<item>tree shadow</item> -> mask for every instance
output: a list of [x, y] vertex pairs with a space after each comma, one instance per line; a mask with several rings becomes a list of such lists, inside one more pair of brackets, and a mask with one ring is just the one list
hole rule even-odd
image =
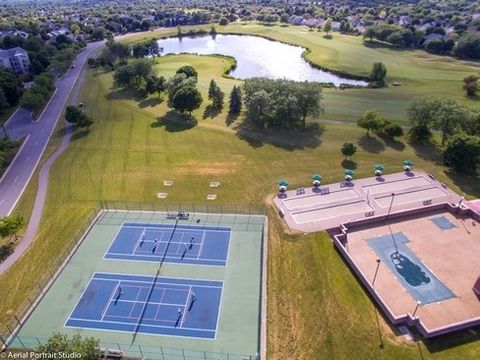
[[359, 146], [364, 150], [371, 153], [379, 153], [385, 150], [385, 146], [383, 142], [379, 141], [379, 139], [375, 136], [370, 136], [366, 134], [365, 133], [358, 141]]
[[9, 241], [8, 243], [1, 246], [0, 247], [0, 263], [1, 263], [7, 259], [14, 251], [15, 247], [15, 243], [13, 241]]
[[323, 38], [328, 40], [332, 40], [333, 39], [333, 35], [329, 34], [328, 35], [324, 35]]
[[71, 137], [70, 140], [73, 141], [81, 139], [87, 136], [90, 132], [90, 130], [88, 129], [79, 129], [79, 130], [74, 132]]
[[398, 151], [403, 151], [405, 148], [405, 144], [402, 142], [393, 138], [386, 136], [383, 135], [379, 135], [380, 138], [384, 141], [385, 145], [386, 145], [391, 148]]
[[465, 95], [465, 99], [474, 101], [478, 101], [480, 100], [480, 96], [476, 94], [472, 95]]
[[210, 105], [207, 105], [203, 113], [203, 119], [212, 118], [213, 118], [219, 115], [222, 110], [222, 109], [214, 107], [212, 104], [208, 104]]
[[163, 102], [163, 99], [162, 99], [158, 97], [153, 97], [155, 98], [148, 98], [143, 100], [138, 103], [139, 108], [155, 107]]
[[461, 174], [457, 173], [452, 170], [447, 170], [445, 173], [454, 183], [456, 185], [460, 188], [463, 193], [471, 194], [473, 196], [480, 199], [480, 182], [478, 181], [480, 174]]
[[108, 100], [134, 100], [138, 102], [143, 101], [148, 97], [142, 92], [137, 91], [136, 89], [126, 88], [117, 88], [112, 90], [104, 96]]
[[344, 159], [341, 163], [342, 168], [346, 169], [350, 169], [353, 170], [357, 169], [357, 163], [354, 161], [348, 159]]
[[244, 122], [236, 127], [236, 135], [241, 139], [245, 141], [251, 146], [255, 148], [261, 147], [265, 144], [269, 144], [289, 151], [299, 150], [307, 148], [316, 148], [321, 145], [321, 140], [318, 138], [324, 133], [324, 126], [317, 123], [312, 124], [305, 129], [300, 130], [272, 128], [266, 129], [261, 129], [251, 126]]
[[436, 164], [441, 164], [443, 161], [442, 150], [437, 147], [435, 143], [431, 142], [432, 141], [418, 142], [410, 141], [409, 143], [413, 148], [416, 155], [421, 158], [435, 163]]
[[182, 114], [174, 110], [169, 110], [166, 114], [162, 116], [157, 118], [151, 125], [152, 128], [159, 128], [163, 127], [169, 132], [176, 132], [185, 131], [195, 127], [198, 123], [196, 119], [188, 115]]
[[227, 127], [234, 123], [237, 119], [239, 116], [239, 114], [236, 114], [229, 112], [227, 115], [225, 122], [225, 123]]
[[474, 342], [480, 340], [480, 327], [468, 329], [442, 335], [429, 339], [422, 338], [422, 341], [427, 349], [431, 353], [439, 352], [462, 345]]
[[386, 49], [398, 51], [406, 51], [410, 48], [406, 48], [396, 47], [390, 44], [374, 40], [364, 40], [363, 42], [364, 46], [369, 48], [376, 49]]

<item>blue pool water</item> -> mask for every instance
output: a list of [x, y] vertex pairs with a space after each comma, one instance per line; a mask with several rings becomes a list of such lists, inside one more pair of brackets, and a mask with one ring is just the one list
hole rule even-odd
[[415, 300], [419, 301], [423, 304], [427, 304], [444, 300], [455, 297], [454, 293], [443, 284], [422, 262], [410, 249], [408, 245], [409, 240], [403, 233], [399, 232], [368, 239], [367, 242], [373, 249], [384, 264], [394, 273], [405, 288]]

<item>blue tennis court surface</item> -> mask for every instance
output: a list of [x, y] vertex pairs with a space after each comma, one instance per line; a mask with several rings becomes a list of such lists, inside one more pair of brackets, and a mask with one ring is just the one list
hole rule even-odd
[[441, 217], [436, 217], [431, 219], [432, 222], [438, 227], [442, 230], [448, 230], [456, 227], [453, 223], [448, 220], [445, 216], [439, 216]]
[[105, 256], [106, 259], [164, 262], [207, 265], [224, 266], [227, 258], [231, 229], [226, 227], [209, 227], [178, 225], [156, 224], [124, 223]]
[[407, 244], [409, 240], [402, 232], [384, 235], [367, 240], [368, 244], [373, 248], [377, 255], [382, 261], [394, 274], [415, 300], [419, 301], [423, 304], [427, 304], [444, 300], [455, 297], [452, 291], [445, 286], [423, 263], [410, 249]]
[[215, 338], [221, 296], [223, 285], [223, 281], [183, 279], [159, 277], [154, 284], [155, 277], [104, 273], [95, 273], [87, 286], [65, 325], [70, 327], [139, 333], [184, 336], [211, 339]]

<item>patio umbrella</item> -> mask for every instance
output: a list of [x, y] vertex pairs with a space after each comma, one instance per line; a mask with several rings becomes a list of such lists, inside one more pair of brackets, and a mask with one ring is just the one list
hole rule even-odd
[[403, 163], [405, 166], [413, 166], [414, 162], [413, 164], [413, 161], [409, 160], [404, 160]]
[[345, 175], [353, 176], [354, 175], [354, 171], [350, 169], [345, 169], [344, 171]]
[[288, 184], [288, 180], [284, 179], [280, 180], [278, 182], [279, 187], [280, 186], [287, 186]]
[[380, 171], [384, 171], [384, 165], [380, 164], [376, 164], [374, 167], [374, 169]]
[[316, 174], [312, 176], [313, 181], [314, 180], [317, 180], [318, 181], [322, 179], [322, 176], [318, 174]]

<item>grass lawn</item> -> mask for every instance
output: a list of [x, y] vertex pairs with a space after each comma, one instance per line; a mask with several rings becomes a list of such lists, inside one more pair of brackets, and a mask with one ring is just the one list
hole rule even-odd
[[[254, 23], [234, 23], [227, 26], [216, 26], [217, 32], [259, 35], [309, 48], [312, 52], [306, 56], [310, 61], [329, 69], [367, 77], [373, 62], [382, 61], [388, 69], [387, 80], [401, 82], [403, 86], [380, 89], [351, 89], [347, 90], [325, 89], [325, 118], [333, 118], [349, 120], [355, 120], [367, 109], [377, 109], [389, 119], [404, 123], [406, 119], [405, 110], [409, 102], [415, 97], [426, 95], [448, 95], [469, 106], [478, 106], [479, 102], [466, 97], [462, 84], [463, 77], [480, 72], [480, 63], [459, 60], [449, 57], [432, 55], [420, 50], [400, 50], [377, 45], [366, 46], [361, 36], [353, 36], [334, 33], [332, 39], [324, 39], [324, 33], [312, 32], [305, 27], [290, 26], [286, 27], [276, 26], [266, 26]], [[154, 37], [171, 36], [176, 35], [177, 28], [167, 28], [139, 34], [125, 40], [130, 43]], [[211, 29], [209, 25], [194, 28]], [[183, 27], [187, 32], [190, 27]]]
[[[312, 173], [322, 173], [325, 182], [339, 181], [343, 174], [340, 147], [346, 140], [358, 143], [358, 153], [353, 157], [359, 177], [372, 175], [374, 163], [382, 162], [388, 172], [401, 171], [403, 159], [412, 158], [417, 168], [434, 173], [454, 189], [471, 197], [480, 195], [480, 184], [473, 178], [450, 177], [445, 168], [438, 164], [439, 156], [432, 147], [413, 148], [403, 140], [387, 144], [375, 137], [366, 137], [365, 132], [356, 126], [328, 123], [317, 133], [237, 131], [241, 121], [227, 118], [226, 113], [214, 114], [206, 111], [208, 83], [213, 76], [226, 93], [238, 80], [221, 78], [221, 72], [229, 64], [225, 58], [182, 55], [157, 58], [155, 68], [163, 76], [170, 76], [180, 66], [190, 64], [199, 71], [199, 86], [205, 99], [201, 108], [193, 113], [199, 124], [193, 127], [180, 125], [179, 116], [168, 108], [165, 100], [156, 98], [136, 99], [126, 92], [112, 88], [112, 74], [90, 69], [79, 98], [96, 121], [89, 134], [76, 134], [67, 150], [52, 167], [48, 194], [39, 234], [27, 253], [0, 280], [0, 324], [5, 323], [19, 308], [53, 260], [72, 240], [73, 235], [99, 200], [123, 200], [157, 202], [156, 192], [168, 191], [167, 201], [206, 204], [206, 194], [213, 192], [219, 196], [214, 204], [261, 204], [276, 190], [276, 180], [287, 177], [293, 187], [308, 185]], [[380, 324], [385, 348], [380, 349], [374, 308], [370, 300], [332, 245], [325, 233], [306, 235], [287, 235], [273, 210], [269, 208], [268, 341], [269, 359], [353, 358], [416, 359], [422, 357], [428, 359], [466, 359], [480, 356], [479, 341], [442, 348], [448, 340], [428, 345], [403, 342], [393, 335], [388, 325], [381, 319]], [[209, 189], [209, 181], [221, 181], [219, 189]], [[174, 186], [163, 188], [163, 180], [174, 180]], [[23, 211], [29, 212], [29, 201], [22, 200]], [[479, 338], [462, 335], [460, 339], [470, 340]]]

